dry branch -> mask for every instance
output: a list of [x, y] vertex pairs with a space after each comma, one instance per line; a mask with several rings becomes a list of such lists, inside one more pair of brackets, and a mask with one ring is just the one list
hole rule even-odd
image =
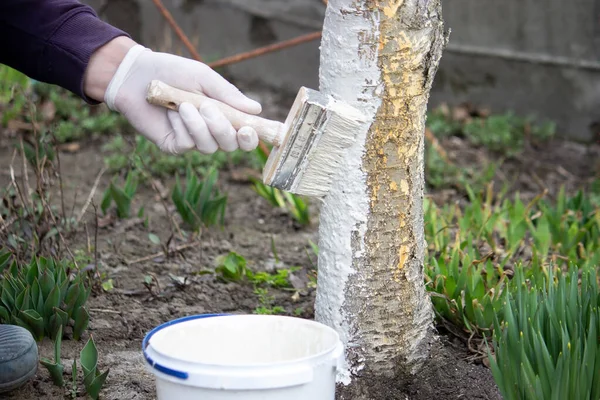
[[162, 4], [161, 0], [152, 0], [160, 12], [169, 24], [173, 30], [194, 58], [198, 61], [202, 61], [201, 57], [187, 36], [180, 27], [166, 7]]
[[77, 219], [77, 224], [79, 224], [91, 202], [92, 202], [93, 197], [97, 189], [97, 187], [102, 176], [106, 170], [106, 167], [103, 167], [97, 176], [93, 186], [87, 199]]
[[320, 31], [304, 35], [288, 40], [266, 46], [250, 51], [231, 56], [208, 64], [211, 68], [217, 68], [236, 63], [277, 51], [281, 50], [304, 43], [318, 39], [322, 36]]

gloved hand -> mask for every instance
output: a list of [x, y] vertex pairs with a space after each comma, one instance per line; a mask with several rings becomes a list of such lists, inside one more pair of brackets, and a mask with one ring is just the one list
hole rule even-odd
[[249, 114], [260, 114], [262, 105], [242, 94], [238, 89], [209, 67], [201, 62], [165, 53], [155, 52], [140, 45], [136, 45], [129, 50], [111, 80], [105, 93], [104, 99], [109, 108], [124, 115], [134, 128], [165, 152], [175, 154], [195, 148], [202, 153], [209, 154], [219, 149], [230, 152], [240, 148], [246, 152], [257, 148], [259, 139], [255, 129], [248, 127], [243, 127], [237, 132], [216, 106], [205, 105], [199, 110], [189, 103], [180, 104], [178, 112], [148, 104], [146, 100], [146, 89], [151, 80], [157, 79], [180, 89], [192, 92], [201, 92], [207, 96], [220, 101]]

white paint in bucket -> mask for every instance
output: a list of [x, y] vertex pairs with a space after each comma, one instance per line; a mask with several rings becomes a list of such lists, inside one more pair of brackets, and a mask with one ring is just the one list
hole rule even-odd
[[334, 400], [337, 367], [343, 353], [343, 346], [337, 333], [329, 327], [314, 321], [291, 317], [264, 315], [200, 315], [175, 320], [155, 328], [144, 338], [143, 349], [149, 370], [156, 376], [157, 400], [226, 400], [230, 399], [251, 400]]

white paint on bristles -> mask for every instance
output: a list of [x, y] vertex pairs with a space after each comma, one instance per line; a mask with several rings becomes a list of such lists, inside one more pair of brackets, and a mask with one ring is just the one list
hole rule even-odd
[[364, 120], [363, 115], [353, 108], [331, 98], [326, 107], [327, 122], [323, 133], [314, 145], [314, 150], [307, 160], [305, 169], [296, 181], [297, 186], [293, 189], [295, 193], [312, 197], [321, 197], [327, 194], [340, 169], [340, 161], [348, 147], [354, 143], [356, 134]]
[[[316, 301], [316, 320], [332, 327], [338, 332], [345, 346], [351, 349], [355, 344], [351, 342], [354, 318], [344, 308], [348, 278], [352, 274], [364, 251], [364, 241], [369, 207], [366, 175], [362, 168], [362, 162], [368, 130], [381, 103], [382, 86], [377, 61], [377, 49], [379, 41], [379, 14], [368, 10], [364, 0], [329, 0], [322, 37], [320, 71], [320, 92], [345, 102], [361, 111], [367, 120], [357, 125], [354, 143], [345, 152], [337, 168], [330, 191], [325, 199], [320, 216], [318, 285]], [[360, 360], [353, 360], [352, 364], [345, 358], [338, 374], [338, 382], [350, 384], [352, 373], [364, 368]], [[357, 251], [353, 254], [352, 240]]]

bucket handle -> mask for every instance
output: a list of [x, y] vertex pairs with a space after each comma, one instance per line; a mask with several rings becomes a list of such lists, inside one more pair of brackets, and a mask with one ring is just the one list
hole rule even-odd
[[202, 315], [197, 315], [184, 317], [170, 321], [156, 327], [147, 334], [142, 343], [142, 349], [144, 357], [150, 366], [162, 373], [179, 379], [186, 380], [189, 378], [189, 374], [186, 372], [173, 369], [157, 363], [149, 356], [146, 350], [152, 336], [163, 329], [176, 324], [193, 320], [221, 316], [226, 316], [230, 314], [204, 314]]

